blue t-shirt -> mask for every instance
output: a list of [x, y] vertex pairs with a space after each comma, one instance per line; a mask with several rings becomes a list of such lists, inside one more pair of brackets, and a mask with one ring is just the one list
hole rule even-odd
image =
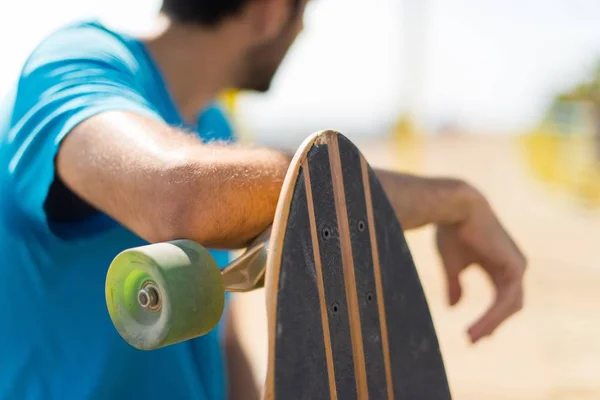
[[[49, 218], [45, 206], [49, 190], [55, 179], [54, 161], [60, 142], [74, 126], [93, 115], [110, 110], [126, 110], [162, 120], [173, 126], [184, 126], [157, 67], [142, 42], [110, 30], [95, 22], [85, 22], [66, 27], [50, 35], [32, 54], [23, 67], [15, 88], [0, 104], [0, 311], [0, 399], [220, 399], [226, 397], [226, 371], [221, 340], [222, 325], [203, 337], [154, 351], [139, 351], [125, 343], [112, 324], [107, 311], [104, 290], [107, 268], [114, 257], [124, 249], [145, 244], [143, 240], [104, 214], [94, 213], [76, 221], [54, 221]], [[197, 131], [203, 139], [234, 140], [226, 118], [217, 106], [212, 106], [199, 116]], [[228, 253], [212, 252], [221, 267], [228, 261]]]

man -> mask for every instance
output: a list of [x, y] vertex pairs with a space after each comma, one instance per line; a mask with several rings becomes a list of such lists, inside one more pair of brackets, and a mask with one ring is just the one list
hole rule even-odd
[[[96, 23], [83, 23], [66, 27], [48, 37], [27, 59], [13, 93], [5, 100], [0, 116], [0, 302], [3, 315], [0, 336], [0, 398], [97, 399], [220, 399], [228, 395], [254, 399], [257, 392], [251, 385], [245, 362], [231, 326], [220, 326], [204, 337], [151, 352], [137, 351], [123, 342], [110, 322], [104, 300], [104, 278], [109, 263], [120, 250], [145, 243], [188, 237], [210, 248], [225, 250], [242, 247], [270, 225], [290, 157], [275, 150], [224, 143], [230, 139], [198, 122], [199, 114], [225, 87], [266, 91], [277, 68], [302, 27], [305, 0], [164, 0], [163, 11], [169, 22], [156, 35], [142, 40], [114, 32]], [[502, 321], [521, 308], [525, 259], [504, 230], [481, 194], [467, 183], [450, 179], [429, 179], [378, 170], [382, 182], [406, 230], [431, 223], [438, 224], [438, 246], [447, 273], [450, 304], [457, 303], [461, 294], [458, 274], [471, 263], [478, 263], [489, 275], [497, 290], [494, 304], [468, 331], [473, 342], [491, 334]], [[221, 266], [227, 262], [226, 253], [214, 252]]]

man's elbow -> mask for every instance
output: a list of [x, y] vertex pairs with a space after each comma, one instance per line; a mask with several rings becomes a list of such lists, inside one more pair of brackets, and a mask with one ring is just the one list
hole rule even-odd
[[167, 241], [181, 239], [189, 239], [209, 248], [231, 250], [245, 247], [251, 239], [258, 234], [253, 227], [247, 226], [246, 219], [240, 217], [240, 210], [227, 206], [223, 200], [209, 191], [212, 195], [194, 194], [190, 193], [186, 198], [175, 201], [164, 209], [164, 223], [163, 228], [154, 239], [161, 241]]
[[[199, 182], [189, 181], [174, 185], [163, 192], [156, 207], [156, 226], [152, 227], [151, 231], [147, 238], [152, 242], [162, 242], [183, 239], [193, 240], [204, 246], [209, 247], [220, 245], [226, 237], [224, 237], [223, 216], [219, 213], [220, 206], [217, 202], [218, 197], [212, 189], [203, 182], [202, 186]], [[213, 193], [209, 197], [207, 193]]]
[[206, 226], [207, 218], [198, 206], [198, 196], [194, 196], [191, 191], [175, 189], [172, 193], [165, 193], [158, 204], [155, 216], [156, 225], [150, 228], [146, 239], [153, 243], [184, 239], [191, 239], [203, 244], [207, 239], [207, 230], [202, 228]]
[[151, 243], [165, 242], [182, 239], [202, 240], [197, 236], [198, 218], [198, 186], [196, 180], [190, 177], [189, 166], [179, 164], [170, 166], [153, 177], [154, 183], [145, 205], [145, 212], [140, 212], [137, 216], [138, 227], [137, 231], [144, 239]]
[[[245, 191], [240, 191], [236, 183], [223, 177], [216, 171], [200, 173], [192, 166], [179, 166], [173, 171], [165, 175], [165, 182], [173, 182], [161, 188], [157, 198], [156, 210], [158, 218], [154, 219], [159, 226], [152, 227], [150, 235], [146, 239], [155, 242], [161, 242], [182, 239], [190, 239], [206, 247], [226, 249], [235, 249], [243, 247], [264, 229], [256, 220], [251, 217], [252, 213], [251, 201], [241, 195]], [[181, 168], [188, 169], [183, 172]]]

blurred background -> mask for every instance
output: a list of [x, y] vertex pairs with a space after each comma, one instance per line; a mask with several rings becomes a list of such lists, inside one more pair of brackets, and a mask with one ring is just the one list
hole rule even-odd
[[[600, 399], [600, 263], [597, 251], [600, 232], [600, 2], [593, 0], [317, 0], [308, 7], [305, 30], [277, 75], [272, 91], [265, 95], [226, 93], [221, 101], [242, 139], [292, 149], [313, 131], [330, 128], [339, 130], [358, 143], [372, 164], [427, 175], [451, 175], [470, 181], [482, 190], [528, 257], [525, 309], [482, 344], [469, 346], [465, 330], [487, 308], [493, 294], [484, 276], [474, 269], [464, 273], [464, 299], [452, 310], [447, 305], [443, 278], [429, 227], [407, 234], [432, 310], [455, 399]], [[3, 45], [0, 66], [0, 95], [7, 90], [29, 52], [47, 32], [76, 19], [94, 17], [110, 25], [131, 32], [144, 32], [159, 8], [161, 0], [22, 0], [0, 3], [0, 41]], [[259, 381], [263, 381], [266, 363], [266, 320], [262, 290], [239, 297], [235, 304], [244, 314], [236, 323], [247, 333], [244, 337]]]

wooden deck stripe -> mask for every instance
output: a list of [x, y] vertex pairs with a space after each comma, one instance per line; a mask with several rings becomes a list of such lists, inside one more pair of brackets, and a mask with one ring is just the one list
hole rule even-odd
[[359, 400], [369, 399], [363, 343], [361, 322], [359, 312], [358, 299], [349, 226], [339, 147], [337, 136], [334, 134], [330, 134], [328, 142], [328, 149], [334, 192], [334, 196], [340, 241], [347, 305], [348, 304], [351, 339], [353, 351], [354, 365], [358, 396]]
[[302, 168], [303, 169], [305, 185], [307, 205], [310, 225], [313, 254], [317, 279], [317, 284], [319, 296], [320, 308], [323, 329], [323, 333], [326, 361], [328, 374], [330, 393], [330, 399], [337, 400], [337, 392], [335, 378], [335, 374], [331, 342], [331, 336], [330, 332], [325, 294], [323, 273], [321, 261], [313, 199], [309, 168], [307, 160], [304, 160]]
[[268, 353], [267, 372], [265, 382], [264, 400], [270, 400], [275, 398], [275, 358], [277, 330], [277, 296], [279, 289], [279, 278], [283, 253], [283, 246], [293, 193], [301, 164], [300, 160], [306, 158], [308, 152], [321, 133], [317, 132], [308, 137], [302, 144], [294, 156], [291, 162], [283, 183], [280, 197], [278, 201], [270, 238], [269, 254], [265, 271], [266, 304], [268, 331]]
[[361, 165], [363, 185], [365, 193], [365, 198], [373, 261], [373, 268], [375, 280], [379, 319], [380, 323], [382, 348], [383, 352], [386, 382], [387, 386], [388, 400], [394, 400], [394, 395], [390, 357], [388, 333], [383, 292], [383, 288], [380, 265], [373, 207], [372, 203], [370, 183], [369, 179], [367, 162], [363, 156], [361, 156]]

